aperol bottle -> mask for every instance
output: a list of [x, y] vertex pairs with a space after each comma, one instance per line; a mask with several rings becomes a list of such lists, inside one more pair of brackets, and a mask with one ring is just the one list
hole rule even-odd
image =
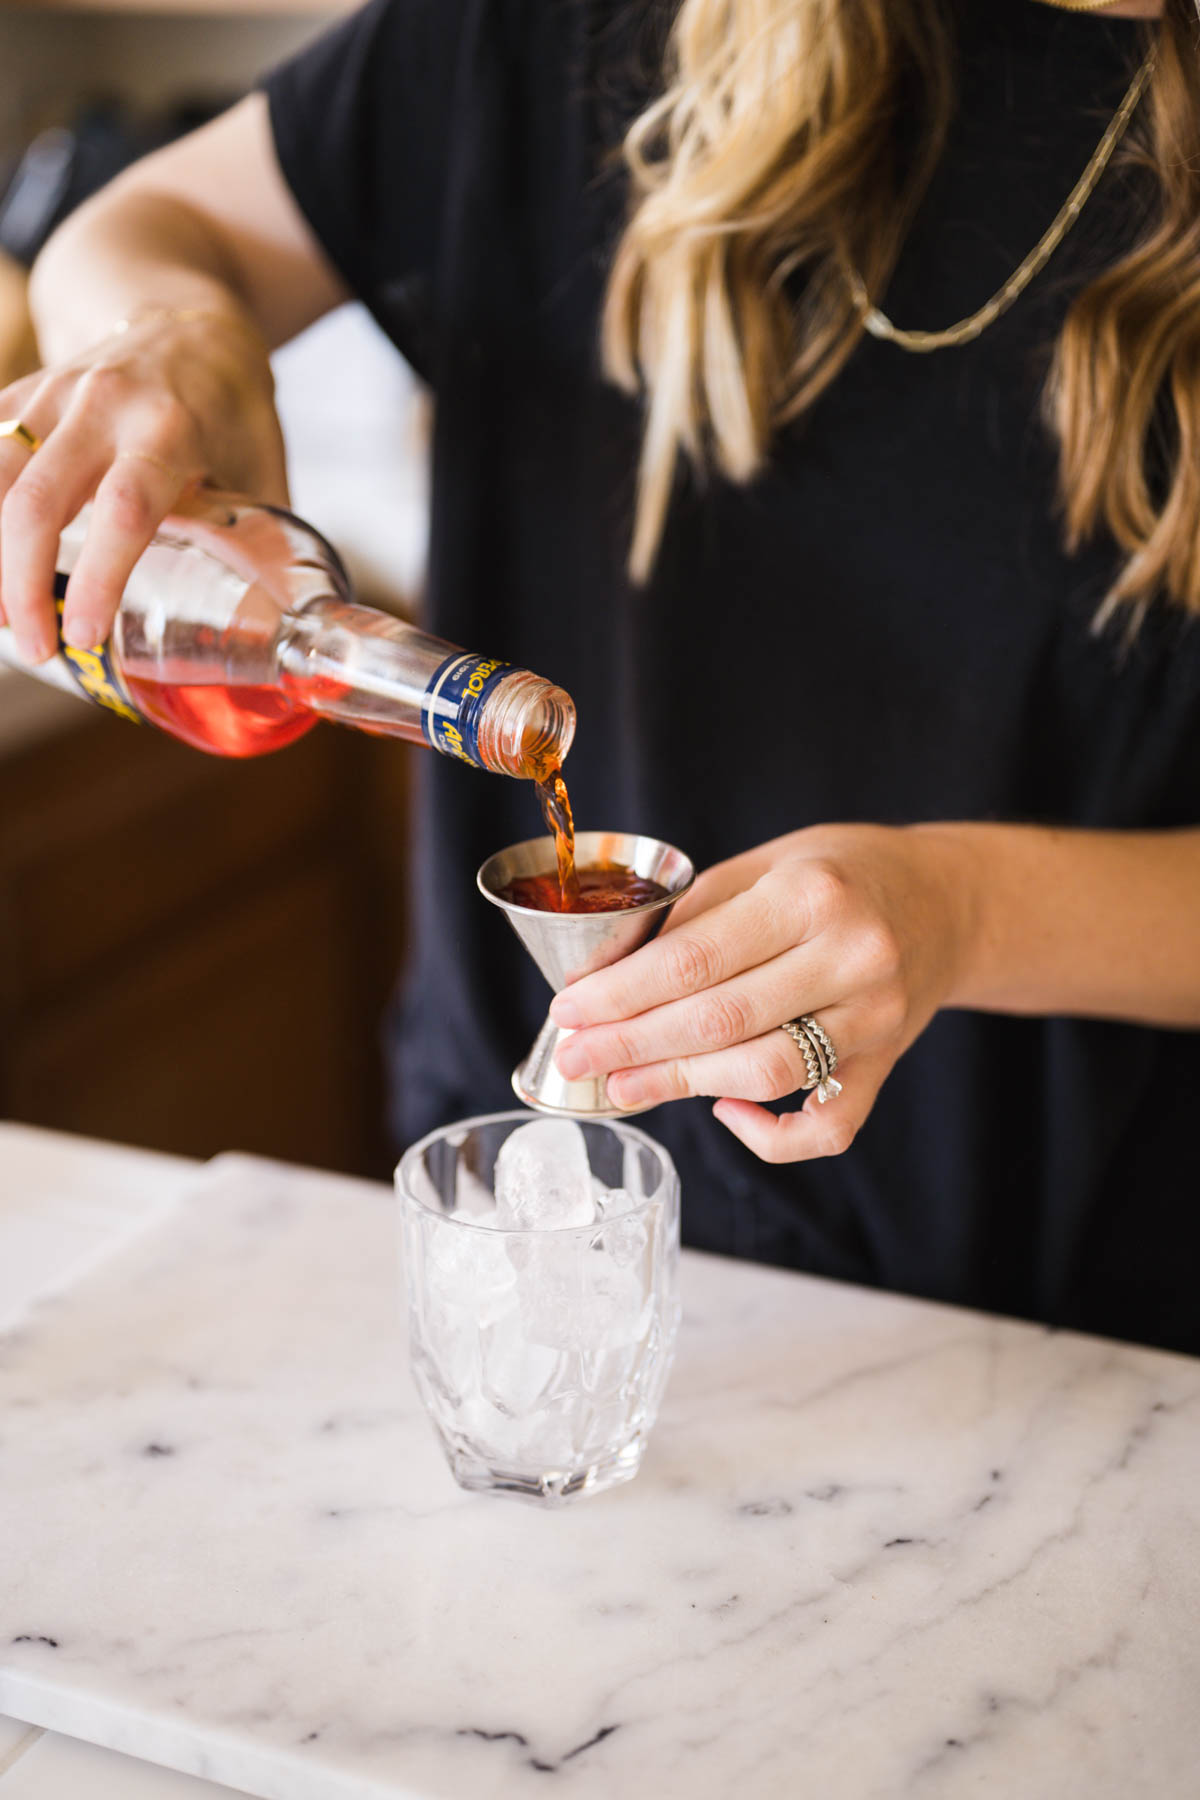
[[[283, 748], [325, 719], [426, 745], [482, 768], [539, 781], [562, 763], [575, 733], [575, 710], [569, 694], [527, 670], [458, 649], [385, 612], [353, 602], [347, 576], [335, 551], [315, 530], [283, 510], [207, 490], [165, 522], [132, 572], [108, 643], [85, 652], [61, 645], [58, 656], [35, 668], [20, 661], [10, 629], [0, 630], [0, 660], [132, 719], [143, 720], [205, 752], [243, 758]], [[56, 592], [60, 615], [68, 577], [84, 544], [86, 509], [60, 538]]]

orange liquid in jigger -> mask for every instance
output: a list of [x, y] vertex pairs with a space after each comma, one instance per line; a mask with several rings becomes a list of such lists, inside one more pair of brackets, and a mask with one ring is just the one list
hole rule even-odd
[[500, 891], [500, 898], [531, 909], [574, 914], [629, 910], [668, 897], [668, 889], [622, 865], [600, 864], [581, 869], [576, 868], [573, 817], [567, 786], [559, 764], [551, 756], [529, 751], [525, 762], [536, 784], [543, 818], [555, 841], [557, 873], [516, 878]]
[[578, 913], [593, 913], [628, 910], [668, 897], [668, 890], [651, 879], [639, 876], [632, 870], [618, 865], [598, 865], [576, 870], [574, 898], [572, 905], [563, 905], [557, 878], [554, 874], [518, 877], [499, 890], [499, 897], [509, 903], [537, 910]]

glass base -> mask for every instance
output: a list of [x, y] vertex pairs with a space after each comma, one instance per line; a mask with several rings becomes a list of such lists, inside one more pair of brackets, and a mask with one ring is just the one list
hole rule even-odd
[[492, 1493], [545, 1506], [560, 1505], [572, 1500], [601, 1493], [633, 1479], [641, 1466], [646, 1441], [639, 1435], [614, 1454], [583, 1468], [570, 1470], [510, 1471], [492, 1467], [478, 1457], [458, 1449], [447, 1451], [451, 1470], [457, 1483], [467, 1491]]

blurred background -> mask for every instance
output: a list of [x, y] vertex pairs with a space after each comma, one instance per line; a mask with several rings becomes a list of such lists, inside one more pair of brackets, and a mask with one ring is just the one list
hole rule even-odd
[[[280, 755], [226, 763], [114, 718], [0, 667], [0, 1116], [201, 1157], [232, 1147], [355, 1172], [386, 1175], [393, 1159], [383, 1131], [382, 1019], [404, 952], [410, 749], [323, 725]], [[217, 112], [349, 6], [305, 0], [29, 0], [0, 6], [0, 385], [37, 365], [25, 301], [26, 269], [56, 221], [129, 160]], [[409, 373], [360, 307], [344, 307], [275, 358], [295, 509], [333, 540], [351, 568], [361, 599], [406, 615], [419, 608], [425, 544], [427, 403]]]

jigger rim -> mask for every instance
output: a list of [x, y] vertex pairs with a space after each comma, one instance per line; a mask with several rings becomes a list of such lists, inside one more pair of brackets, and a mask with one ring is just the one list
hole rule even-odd
[[577, 860], [588, 840], [607, 839], [634, 846], [644, 845], [656, 852], [665, 852], [678, 859], [687, 872], [686, 880], [663, 896], [606, 913], [558, 912], [521, 905], [501, 897], [484, 877], [500, 858], [546, 845], [551, 849], [550, 866], [543, 873], [551, 874], [556, 871], [553, 836], [548, 833], [507, 845], [486, 858], [477, 871], [476, 884], [483, 896], [506, 913], [523, 915], [543, 921], [577, 925], [582, 919], [635, 918], [654, 911], [673, 907], [695, 884], [696, 870], [692, 859], [675, 845], [649, 834], [619, 830], [590, 829], [575, 832]]

